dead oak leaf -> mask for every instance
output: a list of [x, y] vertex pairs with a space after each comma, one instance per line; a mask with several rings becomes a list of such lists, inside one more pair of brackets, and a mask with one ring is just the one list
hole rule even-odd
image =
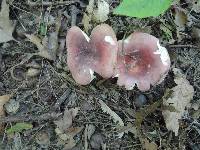
[[12, 35], [14, 28], [14, 24], [12, 22], [9, 18], [9, 6], [6, 2], [6, 0], [3, 0], [1, 5], [0, 18], [0, 43], [7, 42], [11, 40], [13, 40], [13, 36]]
[[[11, 96], [12, 95], [2, 95], [4, 96], [0, 96], [0, 118], [3, 117], [5, 117], [5, 115], [4, 106], [3, 108], [4, 104], [5, 104], [10, 100]], [[4, 128], [4, 124], [0, 123], [0, 133]]]
[[78, 133], [82, 131], [83, 127], [83, 126], [81, 127], [72, 127], [68, 128], [63, 134], [58, 128], [55, 130], [57, 135], [58, 135], [59, 139], [58, 137], [58, 145], [62, 145], [65, 147], [62, 149], [67, 150], [71, 150], [77, 143], [78, 142], [74, 140], [74, 135], [75, 137]]
[[143, 148], [146, 150], [157, 150], [158, 148], [158, 146], [153, 142], [148, 142], [150, 141], [146, 138], [144, 139], [142, 139]]
[[162, 110], [162, 112], [166, 125], [167, 129], [172, 131], [175, 132], [176, 137], [178, 135], [179, 125], [179, 118], [180, 120], [185, 111], [186, 106], [189, 104], [192, 99], [194, 94], [194, 90], [193, 86], [191, 86], [189, 82], [179, 69], [174, 68], [173, 70], [175, 77], [174, 81], [178, 85], [171, 89], [172, 92], [169, 97], [165, 98], [164, 96], [163, 101], [163, 105], [169, 107], [171, 106], [175, 108], [176, 111], [173, 112], [169, 110]]
[[60, 120], [54, 121], [54, 122], [62, 133], [63, 133], [67, 130], [68, 130], [69, 127], [71, 127], [73, 119], [74, 119], [77, 114], [79, 110], [79, 108], [70, 108], [72, 109], [65, 108], [64, 114], [62, 118]]
[[33, 34], [24, 34], [29, 40], [31, 42], [36, 45], [37, 49], [38, 47], [39, 52], [34, 55], [38, 55], [42, 57], [46, 58], [50, 60], [54, 60], [55, 59], [52, 54], [50, 50], [48, 49], [47, 42], [45, 41], [46, 39], [41, 40], [39, 37]]

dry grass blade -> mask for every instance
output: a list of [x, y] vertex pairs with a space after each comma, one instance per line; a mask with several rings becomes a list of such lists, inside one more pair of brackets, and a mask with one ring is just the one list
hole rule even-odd
[[9, 6], [6, 2], [6, 0], [3, 0], [1, 4], [0, 19], [0, 43], [5, 42], [9, 42], [7, 41], [13, 40], [13, 36], [12, 35], [14, 28], [14, 24], [12, 22], [9, 18]]

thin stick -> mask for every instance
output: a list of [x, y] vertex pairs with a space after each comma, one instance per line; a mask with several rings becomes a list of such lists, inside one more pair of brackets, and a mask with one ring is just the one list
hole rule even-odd
[[9, 123], [13, 122], [28, 121], [32, 121], [30, 122], [36, 121], [40, 121], [51, 120], [55, 120], [59, 118], [62, 114], [63, 113], [58, 113], [52, 112], [50, 113], [45, 113], [41, 115], [36, 115], [32, 116], [34, 115], [15, 116], [4, 117], [0, 118], [0, 123]]
[[190, 48], [199, 49], [199, 47], [198, 46], [190, 45], [167, 45], [171, 48]]

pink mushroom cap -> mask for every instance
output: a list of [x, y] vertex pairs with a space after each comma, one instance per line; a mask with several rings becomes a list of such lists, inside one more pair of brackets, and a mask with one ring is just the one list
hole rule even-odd
[[119, 45], [118, 54], [117, 66], [115, 70], [115, 77], [119, 77], [118, 78], [117, 84], [120, 86], [125, 86], [126, 90], [131, 90], [136, 84], [140, 91], [146, 91], [150, 89], [150, 85], [154, 85], [157, 84], [162, 81], [168, 72], [170, 68], [170, 58], [168, 53], [166, 49], [160, 45], [159, 41], [160, 40], [155, 37], [146, 33], [136, 32], [132, 34], [131, 34], [128, 38], [123, 41], [118, 41], [118, 47]]
[[112, 77], [114, 73], [114, 68], [116, 64], [118, 47], [117, 40], [115, 34], [113, 30], [109, 25], [103, 24], [95, 27], [92, 31], [90, 38], [79, 28], [77, 27], [73, 27], [69, 30], [66, 38], [67, 48], [68, 53], [67, 54], [67, 63], [70, 70], [75, 81], [79, 84], [84, 85], [88, 84], [95, 78], [94, 73], [95, 72], [102, 76], [102, 77], [107, 78]]

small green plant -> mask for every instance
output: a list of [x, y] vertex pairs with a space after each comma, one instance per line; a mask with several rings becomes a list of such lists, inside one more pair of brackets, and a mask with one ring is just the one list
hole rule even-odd
[[22, 132], [23, 130], [27, 130], [32, 129], [33, 125], [32, 127], [32, 124], [28, 123], [16, 123], [15, 125], [8, 129], [6, 131], [7, 134], [12, 134], [16, 132]]
[[154, 16], [158, 16], [166, 11], [170, 6], [172, 2], [172, 0], [123, 0], [119, 6], [114, 10], [114, 14], [123, 15], [133, 17], [144, 18]]

